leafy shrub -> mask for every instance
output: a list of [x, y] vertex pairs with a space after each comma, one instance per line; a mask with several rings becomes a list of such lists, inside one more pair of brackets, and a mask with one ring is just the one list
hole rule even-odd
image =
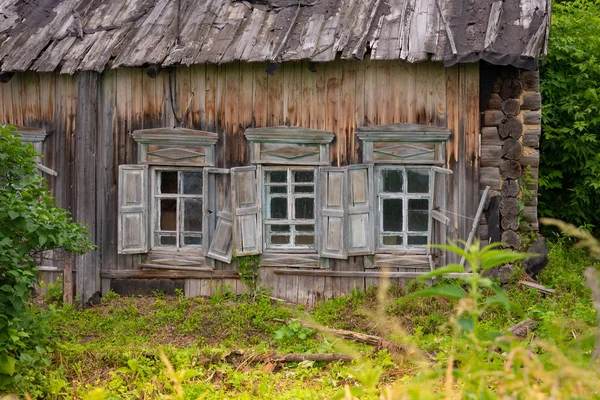
[[552, 29], [545, 67], [541, 71], [541, 88], [543, 103], [542, 123], [543, 133], [539, 184], [540, 188], [539, 208], [541, 215], [559, 218], [580, 226], [585, 225], [600, 228], [600, 214], [594, 211], [600, 208], [600, 63], [598, 59], [600, 53], [600, 0], [575, 0], [566, 2], [556, 2], [552, 8]]
[[54, 199], [48, 191], [43, 179], [37, 174], [36, 163], [37, 154], [31, 145], [23, 146], [18, 138], [8, 128], [0, 126], [0, 210], [0, 392], [16, 389], [26, 390], [33, 373], [32, 366], [48, 361], [46, 357], [48, 332], [46, 326], [39, 322], [40, 317], [33, 314], [26, 306], [31, 294], [30, 288], [36, 279], [35, 262], [36, 256], [47, 250], [62, 248], [67, 251], [77, 253], [84, 253], [93, 247], [85, 227], [72, 221], [68, 212], [57, 207]]

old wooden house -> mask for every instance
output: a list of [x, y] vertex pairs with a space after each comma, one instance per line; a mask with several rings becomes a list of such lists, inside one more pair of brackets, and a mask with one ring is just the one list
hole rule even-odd
[[[376, 284], [385, 267], [396, 278], [409, 278], [438, 266], [450, 257], [427, 245], [469, 237], [480, 203], [485, 210], [475, 227], [482, 241], [501, 240], [519, 247], [519, 229], [537, 230], [536, 197], [540, 116], [538, 57], [545, 53], [550, 19], [550, 0], [30, 0], [0, 0], [0, 123], [16, 125], [42, 152], [48, 183], [60, 206], [70, 209], [75, 219], [87, 225], [97, 250], [72, 259], [76, 290], [83, 303], [97, 292], [137, 293], [179, 287], [189, 296], [208, 295], [224, 286], [243, 293], [237, 267], [239, 256], [258, 256], [260, 284], [272, 291], [272, 296], [305, 304]], [[65, 260], [57, 256], [43, 264], [60, 270]], [[525, 185], [535, 196], [522, 197]]]

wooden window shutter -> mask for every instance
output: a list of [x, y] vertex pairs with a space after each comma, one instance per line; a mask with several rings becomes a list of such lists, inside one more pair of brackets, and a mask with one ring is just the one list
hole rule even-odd
[[248, 167], [239, 167], [231, 169], [232, 181], [231, 183], [232, 191], [234, 254], [238, 256], [242, 256], [258, 254], [262, 254], [262, 229], [261, 206], [261, 191], [259, 187], [259, 179], [260, 169], [255, 166]]
[[206, 256], [210, 258], [230, 263], [232, 258], [233, 240], [233, 222], [231, 206], [231, 195], [228, 193], [223, 210], [217, 212], [217, 218], [216, 227]]
[[203, 247], [205, 252], [205, 256], [211, 258], [230, 263], [232, 255], [232, 215], [231, 211], [229, 173], [229, 169], [208, 168], [204, 168], [203, 173], [203, 194], [204, 198], [203, 207]]
[[433, 173], [431, 192], [431, 209], [430, 214], [432, 218], [432, 228], [430, 234], [430, 238], [429, 242], [432, 244], [446, 244], [447, 230], [450, 220], [445, 214], [446, 204], [447, 199], [446, 182], [447, 175], [451, 175], [453, 172], [452, 170], [438, 167], [432, 167]]
[[139, 254], [148, 252], [148, 237], [149, 233], [148, 212], [148, 166], [144, 165], [119, 165], [119, 177], [118, 198], [119, 204], [118, 227], [118, 254]]
[[374, 196], [373, 187], [373, 165], [354, 165], [348, 167], [348, 201], [347, 205], [348, 211], [348, 255], [365, 255], [374, 253], [374, 230], [375, 226], [374, 219], [373, 200]]
[[346, 221], [345, 217], [346, 211], [345, 202], [346, 204], [347, 168], [343, 167], [321, 167], [320, 170], [319, 192], [321, 193], [320, 210], [321, 233], [320, 240], [319, 252], [322, 257], [341, 259], [346, 259], [348, 255], [346, 247], [345, 229]]

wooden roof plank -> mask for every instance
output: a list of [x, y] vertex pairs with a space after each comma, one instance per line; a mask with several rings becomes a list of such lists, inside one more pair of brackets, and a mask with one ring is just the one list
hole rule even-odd
[[52, 39], [54, 34], [60, 29], [64, 27], [64, 21], [69, 18], [80, 0], [68, 0], [58, 4], [54, 9], [56, 16], [50, 23], [42, 27], [34, 27], [23, 31], [14, 41], [7, 53], [3, 54], [0, 49], [0, 59], [4, 57], [3, 64], [3, 69], [15, 71], [26, 71], [33, 63], [33, 62]]
[[73, 74], [78, 69], [79, 65], [89, 50], [97, 40], [101, 43], [106, 31], [100, 31], [89, 35], [85, 35], [83, 39], [78, 39], [71, 48], [64, 58], [64, 63], [61, 69], [61, 74]]
[[390, 0], [390, 13], [384, 17], [380, 35], [378, 39], [372, 46], [372, 54], [371, 56], [373, 60], [395, 58], [399, 58], [400, 52], [399, 42], [400, 40], [401, 25], [403, 20], [404, 14], [406, 12], [407, 0]]
[[377, 11], [378, 4], [378, 0], [372, 0], [368, 1], [358, 1], [358, 7], [356, 11], [356, 17], [348, 32], [349, 34], [348, 40], [345, 47], [342, 51], [341, 59], [362, 58], [362, 54], [359, 58], [357, 54], [353, 54], [353, 51], [361, 39], [365, 30], [369, 30], [366, 27], [370, 20], [371, 13]]
[[116, 58], [113, 64], [113, 69], [122, 66], [132, 66], [141, 65], [136, 63], [142, 60], [141, 64], [146, 64], [142, 57], [154, 49], [145, 47], [159, 36], [159, 41], [162, 36], [162, 32], [158, 29], [154, 29], [157, 22], [163, 15], [168, 5], [175, 3], [169, 0], [159, 0], [145, 19], [141, 23], [133, 38], [123, 50]]
[[274, 50], [278, 49], [289, 28], [289, 23], [293, 20], [296, 13], [296, 7], [285, 7], [278, 12], [273, 18], [267, 18], [264, 22], [265, 24], [261, 30], [261, 40], [256, 43], [248, 61], [274, 61], [273, 55]]
[[277, 13], [268, 13], [259, 31], [259, 33], [256, 39], [253, 43], [251, 48], [250, 48], [244, 52], [245, 61], [255, 62], [260, 61], [266, 61], [266, 57], [264, 53], [269, 51], [264, 49], [268, 46], [267, 38], [275, 29], [275, 25], [277, 22]]
[[336, 51], [334, 46], [336, 29], [340, 21], [341, 13], [339, 9], [332, 10], [334, 15], [330, 15], [325, 21], [322, 27], [318, 42], [315, 51], [311, 57], [312, 61], [320, 62], [331, 61], [335, 58]]
[[128, 27], [114, 30], [107, 31], [104, 40], [95, 42], [86, 55], [77, 69], [80, 70], [102, 72], [110, 59], [112, 51], [119, 41], [120, 42], [125, 37], [128, 32]]
[[426, 60], [428, 57], [425, 51], [425, 42], [427, 27], [427, 18], [429, 11], [429, 0], [417, 0], [415, 6], [415, 10], [413, 14], [413, 19], [410, 26], [409, 42], [409, 46], [407, 58], [408, 62], [416, 62]]
[[247, 47], [251, 47], [252, 42], [255, 40], [261, 28], [263, 22], [266, 17], [267, 12], [258, 8], [254, 8], [251, 12], [250, 16], [243, 21], [240, 27], [241, 31], [230, 44], [220, 61], [222, 63], [231, 62], [237, 60], [243, 60], [244, 53]]
[[39, 72], [51, 72], [55, 70], [61, 62], [71, 47], [74, 43], [76, 39], [75, 37], [67, 37], [60, 40], [55, 40], [36, 61], [31, 68]]
[[307, 22], [304, 27], [304, 31], [300, 39], [296, 49], [288, 49], [287, 54], [282, 57], [284, 61], [289, 60], [301, 60], [310, 58], [314, 52], [316, 48], [323, 23], [325, 19], [324, 15], [321, 13], [312, 13], [309, 17]]

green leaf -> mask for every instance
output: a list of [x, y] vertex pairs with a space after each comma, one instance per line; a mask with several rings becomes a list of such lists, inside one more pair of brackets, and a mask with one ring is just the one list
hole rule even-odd
[[422, 290], [411, 293], [405, 298], [421, 297], [438, 296], [457, 299], [461, 299], [466, 295], [464, 290], [460, 286], [452, 285], [437, 285]]
[[464, 315], [459, 318], [457, 322], [461, 329], [468, 332], [473, 332], [475, 323], [474, 322], [474, 317], [472, 316], [468, 316]]
[[482, 270], [488, 270], [495, 267], [521, 260], [534, 256], [533, 254], [524, 253], [520, 253], [507, 250], [489, 250], [491, 251], [483, 252], [480, 257], [481, 264]]
[[450, 264], [443, 267], [434, 270], [418, 277], [417, 279], [421, 280], [439, 276], [450, 273], [460, 273], [464, 272], [464, 267], [459, 264]]
[[9, 210], [8, 213], [9, 217], [13, 220], [19, 217], [20, 215], [19, 213], [13, 210]]
[[2, 373], [11, 376], [13, 375], [15, 371], [16, 359], [10, 356], [6, 355], [0, 355], [0, 373]]

